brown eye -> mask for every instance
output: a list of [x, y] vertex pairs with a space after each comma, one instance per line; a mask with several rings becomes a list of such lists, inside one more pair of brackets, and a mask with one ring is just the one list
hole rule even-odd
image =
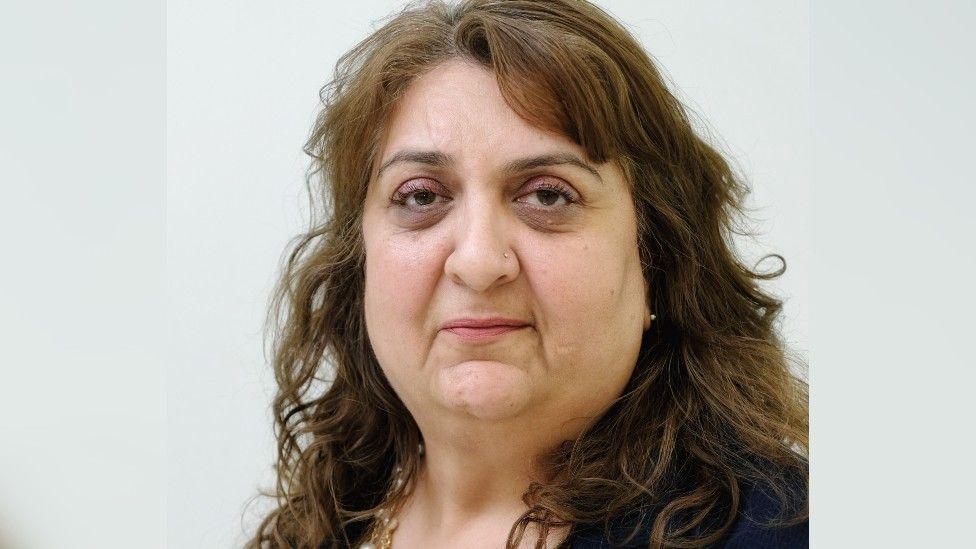
[[[397, 191], [391, 199], [391, 203], [408, 210], [423, 210], [437, 202], [438, 197], [442, 196], [430, 187], [430, 183], [424, 183], [431, 181], [423, 178], [409, 182]], [[445, 196], [444, 200], [449, 200]]]
[[551, 206], [557, 202], [562, 196], [561, 194], [554, 191], [544, 189], [542, 190], [535, 191], [535, 193], [541, 203], [546, 206]]
[[433, 203], [436, 199], [436, 194], [430, 191], [426, 190], [422, 190], [412, 194], [418, 204], [422, 206], [428, 205]]
[[[578, 202], [578, 200], [573, 193], [564, 186], [547, 181], [543, 181], [538, 184], [527, 194], [522, 197], [535, 197], [533, 206], [539, 209], [546, 210], [560, 210]], [[561, 198], [565, 201], [561, 204], [558, 202]]]

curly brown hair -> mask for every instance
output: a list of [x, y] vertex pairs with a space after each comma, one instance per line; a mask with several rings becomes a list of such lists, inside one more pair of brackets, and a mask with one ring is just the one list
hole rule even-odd
[[397, 463], [410, 475], [420, 466], [416, 450], [422, 438], [417, 425], [384, 376], [372, 352], [364, 321], [364, 251], [361, 227], [365, 194], [384, 126], [405, 89], [418, 75], [451, 58], [471, 59], [493, 72], [507, 104], [530, 124], [568, 136], [597, 164], [614, 159], [624, 168], [636, 207], [641, 266], [658, 319], [643, 336], [639, 357], [626, 389], [598, 421], [546, 457], [548, 483], [533, 483], [522, 497], [529, 509], [513, 525], [506, 546], [514, 549], [531, 523], [540, 529], [539, 547], [552, 527], [604, 523], [652, 500], [659, 506], [650, 529], [650, 546], [701, 547], [722, 538], [735, 518], [746, 486], [764, 485], [782, 505], [776, 524], [796, 524], [808, 518], [808, 427], [806, 365], [783, 342], [776, 324], [783, 303], [758, 285], [785, 272], [785, 260], [774, 273], [747, 266], [734, 252], [732, 236], [749, 234], [743, 223], [748, 186], [716, 149], [697, 135], [682, 104], [671, 94], [650, 57], [620, 23], [596, 6], [581, 0], [466, 0], [456, 4], [434, 1], [410, 4], [338, 60], [333, 80], [322, 89], [323, 107], [304, 150], [314, 159], [308, 185], [315, 214], [309, 230], [292, 243], [269, 315], [273, 366], [278, 388], [273, 404], [278, 455], [275, 507], [261, 523], [247, 547], [349, 547], [360, 541], [385, 497]]

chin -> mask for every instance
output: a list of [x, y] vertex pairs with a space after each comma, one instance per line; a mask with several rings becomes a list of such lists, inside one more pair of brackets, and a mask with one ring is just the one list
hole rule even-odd
[[439, 371], [432, 388], [436, 399], [444, 406], [450, 410], [482, 420], [497, 421], [516, 417], [526, 410], [531, 402], [533, 392], [531, 380], [527, 372], [517, 367], [504, 363], [492, 361], [469, 361], [445, 367]]

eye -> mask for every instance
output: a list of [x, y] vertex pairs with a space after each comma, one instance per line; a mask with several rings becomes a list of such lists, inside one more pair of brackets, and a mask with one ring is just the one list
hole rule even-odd
[[438, 195], [432, 191], [423, 189], [412, 192], [404, 198], [404, 203], [408, 202], [412, 197], [418, 206], [426, 206], [435, 202]]
[[[530, 192], [522, 196], [525, 197], [534, 197], [539, 205], [537, 208], [547, 210], [558, 210], [579, 202], [574, 193], [565, 186], [547, 181], [540, 181], [538, 184], [534, 185]], [[564, 200], [564, 204], [557, 204], [560, 199]]]
[[[544, 179], [539, 179], [531, 186], [529, 191], [519, 197], [519, 202], [526, 202], [535, 209], [545, 211], [557, 211], [568, 207], [580, 201], [576, 194], [567, 186]], [[408, 182], [398, 189], [391, 199], [391, 203], [408, 210], [417, 211], [423, 211], [428, 210], [438, 202], [445, 202], [451, 199], [438, 193], [436, 183], [432, 179], [420, 178]], [[564, 203], [559, 203], [561, 198]]]
[[423, 183], [431, 180], [419, 179], [407, 183], [397, 191], [391, 199], [391, 202], [405, 208], [415, 210], [422, 210], [435, 203], [440, 195], [433, 189], [433, 185]]

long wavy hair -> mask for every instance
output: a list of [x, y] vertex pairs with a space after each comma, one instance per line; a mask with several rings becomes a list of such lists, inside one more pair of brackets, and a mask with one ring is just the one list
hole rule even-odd
[[[782, 505], [774, 524], [796, 524], [808, 518], [808, 430], [806, 365], [780, 338], [777, 320], [783, 303], [759, 285], [785, 272], [785, 260], [776, 253], [782, 267], [769, 273], [747, 265], [734, 253], [733, 235], [752, 235], [744, 227], [748, 186], [718, 151], [695, 132], [688, 113], [669, 90], [650, 57], [622, 25], [601, 9], [583, 0], [467, 0], [456, 4], [434, 1], [410, 4], [338, 60], [333, 78], [321, 91], [323, 107], [304, 149], [312, 158], [308, 187], [314, 211], [309, 230], [291, 243], [269, 314], [270, 357], [278, 387], [273, 403], [277, 449], [275, 504], [246, 546], [250, 547], [350, 547], [361, 541], [387, 495], [395, 466], [402, 466], [408, 478], [419, 470], [421, 434], [413, 418], [388, 383], [372, 351], [364, 321], [364, 249], [361, 228], [364, 199], [377, 148], [394, 106], [412, 81], [441, 62], [457, 57], [473, 61], [493, 72], [508, 105], [531, 124], [569, 136], [595, 162], [618, 160], [627, 178], [637, 214], [639, 252], [657, 321], [644, 334], [638, 359], [627, 387], [603, 416], [573, 440], [568, 440], [544, 457], [547, 482], [534, 482], [522, 496], [528, 509], [513, 525], [505, 547], [516, 548], [531, 524], [540, 532], [538, 548], [553, 527], [600, 524], [610, 530], [615, 517], [654, 502], [650, 547], [700, 547], [719, 540], [730, 528], [747, 487], [760, 485]], [[393, 492], [393, 499], [405, 497], [406, 486]]]

